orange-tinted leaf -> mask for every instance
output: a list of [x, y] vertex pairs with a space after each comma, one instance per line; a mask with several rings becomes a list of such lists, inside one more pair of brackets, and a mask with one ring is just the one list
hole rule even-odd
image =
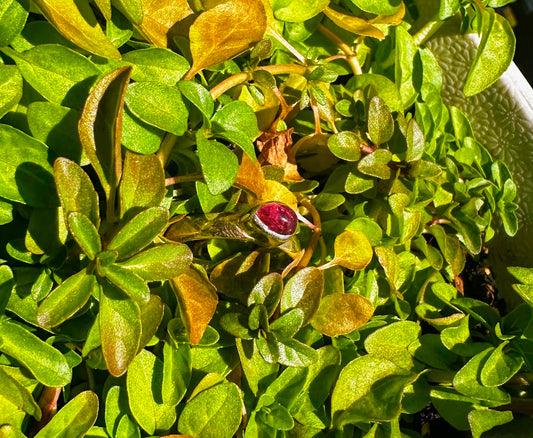
[[115, 190], [121, 175], [121, 142], [122, 120], [125, 92], [131, 75], [132, 67], [122, 67], [106, 75], [99, 81], [91, 92], [84, 107], [79, 123], [78, 128], [81, 142], [84, 150], [99, 178], [108, 200], [108, 204], [114, 206]]
[[187, 0], [142, 0], [143, 14], [143, 18], [142, 22], [138, 27], [144, 36], [153, 44], [160, 47], [168, 47], [168, 36], [169, 32], [174, 25], [188, 16], [194, 14], [189, 6]]
[[170, 280], [171, 284], [180, 304], [182, 318], [188, 332], [191, 344], [195, 345], [199, 343], [209, 323], [215, 312], [218, 300], [215, 286], [209, 281], [205, 275], [193, 267], [190, 267], [182, 274]]
[[373, 37], [382, 40], [385, 36], [382, 31], [365, 20], [361, 18], [344, 14], [328, 7], [326, 7], [323, 12], [331, 20], [338, 26], [355, 34]]
[[287, 130], [274, 132], [268, 131], [264, 132], [257, 140], [257, 147], [261, 153], [259, 157], [260, 162], [278, 166], [284, 168], [284, 179], [288, 181], [302, 181], [303, 179], [298, 171], [296, 161], [293, 155], [289, 155], [289, 151], [293, 144], [292, 137], [293, 127]]
[[274, 201], [281, 202], [287, 205], [296, 210], [298, 201], [295, 195], [286, 187], [282, 184], [276, 181], [272, 180], [264, 180], [264, 188], [259, 201], [262, 202]]
[[334, 246], [335, 256], [333, 262], [338, 265], [353, 270], [362, 270], [369, 264], [373, 256], [372, 247], [365, 235], [360, 231], [345, 231], [335, 238]]
[[318, 311], [311, 321], [311, 325], [318, 331], [325, 335], [332, 337], [347, 334], [360, 327], [366, 323], [370, 319], [374, 312], [374, 308], [371, 302], [362, 296], [357, 294], [353, 294], [333, 293], [322, 298]]
[[228, 0], [206, 11], [199, 16], [192, 25], [189, 32], [191, 53], [193, 58], [193, 65], [185, 79], [190, 79], [200, 70], [226, 61], [248, 49], [252, 43], [259, 41], [263, 38], [266, 28], [267, 20], [265, 10], [261, 0]]
[[121, 59], [120, 53], [107, 37], [98, 23], [94, 14], [89, 4], [88, 0], [34, 0], [35, 5], [39, 8], [47, 20], [64, 36], [69, 40], [81, 48], [101, 57], [113, 59]]
[[254, 162], [245, 154], [243, 154], [238, 173], [235, 182], [235, 184], [254, 194], [258, 198], [260, 197], [264, 189], [265, 178], [260, 166], [259, 162]]

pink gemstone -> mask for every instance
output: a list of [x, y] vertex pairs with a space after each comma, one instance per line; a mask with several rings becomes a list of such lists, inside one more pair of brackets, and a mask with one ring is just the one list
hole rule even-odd
[[267, 203], [259, 207], [255, 213], [254, 218], [255, 222], [266, 232], [278, 235], [278, 237], [285, 238], [290, 237], [296, 230], [298, 220], [294, 211], [285, 204], [273, 202], [271, 203]]

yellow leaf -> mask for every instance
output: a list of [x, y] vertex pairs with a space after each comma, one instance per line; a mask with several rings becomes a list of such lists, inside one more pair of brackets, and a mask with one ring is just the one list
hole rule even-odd
[[248, 49], [250, 45], [261, 40], [266, 30], [267, 17], [261, 0], [228, 0], [204, 12], [198, 17], [192, 25], [189, 33], [191, 53], [193, 58], [193, 65], [185, 79], [190, 79], [200, 70], [226, 61]]
[[218, 300], [215, 286], [199, 271], [193, 267], [190, 267], [182, 274], [170, 280], [171, 285], [177, 297], [179, 303], [184, 324], [188, 332], [191, 344], [195, 345], [199, 343], [205, 331], [215, 312]]
[[160, 47], [168, 47], [168, 36], [169, 32], [174, 25], [194, 13], [189, 6], [186, 0], [142, 0], [143, 14], [143, 18], [142, 22], [138, 27], [142, 34], [153, 44]]
[[404, 17], [406, 10], [405, 5], [402, 1], [397, 12], [391, 15], [380, 15], [368, 21], [373, 24], [380, 25], [393, 25], [391, 26], [399, 25], [402, 21]]
[[381, 40], [385, 38], [384, 33], [379, 29], [363, 19], [358, 17], [348, 15], [337, 11], [328, 7], [326, 7], [323, 11], [325, 15], [339, 27], [355, 34], [373, 37]]
[[46, 19], [64, 36], [79, 47], [101, 57], [113, 59], [122, 59], [118, 50], [106, 36], [99, 24], [87, 0], [34, 0], [35, 5], [38, 7]]
[[245, 154], [243, 154], [238, 173], [234, 184], [252, 193], [258, 198], [263, 194], [265, 179], [262, 171], [261, 166], [258, 162], [253, 162], [249, 156]]
[[362, 270], [369, 264], [372, 259], [373, 255], [372, 247], [365, 235], [360, 231], [353, 230], [355, 231], [345, 231], [335, 238], [334, 247], [335, 256], [333, 262], [334, 264], [353, 270]]
[[366, 323], [372, 317], [374, 310], [372, 303], [367, 299], [360, 295], [356, 294], [333, 293], [322, 298], [318, 311], [311, 321], [311, 326], [324, 335], [332, 337], [347, 334], [360, 327]]
[[262, 203], [272, 201], [281, 202], [296, 210], [298, 202], [296, 196], [286, 187], [282, 184], [276, 181], [272, 180], [264, 180], [264, 186], [263, 191], [257, 203]]

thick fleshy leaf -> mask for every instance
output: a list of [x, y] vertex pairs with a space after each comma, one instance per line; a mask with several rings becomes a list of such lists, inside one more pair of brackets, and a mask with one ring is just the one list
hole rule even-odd
[[89, 218], [93, 225], [98, 227], [100, 223], [99, 210], [99, 203], [98, 196], [89, 177], [79, 165], [69, 159], [60, 157], [54, 162], [54, 174], [55, 182], [61, 205], [66, 215], [72, 212], [79, 212]]
[[163, 200], [166, 193], [165, 182], [165, 175], [160, 159], [155, 155], [141, 155], [126, 150], [124, 159], [122, 179], [120, 186], [120, 193], [121, 213], [123, 217], [130, 218], [146, 208], [159, 206]]
[[157, 207], [152, 207], [143, 211], [135, 216], [123, 226], [111, 241], [106, 249], [112, 251], [116, 251], [118, 255], [118, 260], [123, 260], [133, 255], [147, 246], [163, 231], [167, 224], [169, 214], [167, 208]]
[[90, 6], [88, 0], [35, 0], [34, 2], [38, 7], [45, 17], [60, 33], [79, 47], [101, 57], [113, 59], [120, 59], [121, 55], [112, 43], [108, 39], [98, 23]]
[[29, 370], [38, 381], [44, 385], [54, 387], [61, 387], [70, 383], [72, 375], [71, 370], [65, 358], [57, 349], [40, 339], [35, 335], [31, 333], [20, 325], [6, 320], [0, 320], [0, 351], [13, 358]]
[[407, 129], [407, 134], [406, 138], [407, 142], [407, 146], [406, 161], [409, 162], [417, 161], [421, 159], [424, 151], [425, 143], [424, 133], [423, 133], [415, 119], [411, 119], [408, 124]]
[[100, 238], [98, 231], [94, 225], [88, 217], [82, 213], [76, 212], [70, 212], [68, 215], [68, 223], [69, 229], [77, 243], [90, 260], [94, 260], [97, 254], [102, 250]]
[[394, 132], [394, 121], [392, 117], [391, 111], [384, 101], [377, 96], [375, 96], [370, 101], [368, 111], [368, 133], [370, 138], [375, 145], [380, 145], [390, 140]]
[[416, 379], [416, 375], [398, 367], [392, 362], [369, 354], [358, 358], [350, 362], [341, 372], [332, 394], [331, 404], [333, 424], [339, 426], [361, 422], [390, 421], [399, 416], [401, 409], [401, 400], [403, 392], [407, 385]]
[[480, 438], [484, 432], [488, 431], [497, 426], [503, 425], [513, 420], [513, 411], [501, 411], [486, 409], [477, 409], [472, 411], [468, 415], [468, 419], [472, 433], [473, 438]]
[[283, 281], [281, 275], [274, 272], [262, 277], [249, 294], [247, 303], [249, 307], [254, 304], [264, 304], [269, 314], [271, 317], [279, 303], [279, 302], [283, 289]]
[[23, 29], [27, 19], [29, 10], [29, 1], [6, 0], [2, 5], [2, 8], [0, 12], [0, 48], [9, 45], [20, 33]]
[[173, 425], [176, 419], [176, 412], [175, 407], [164, 403], [162, 397], [162, 392], [164, 369], [163, 363], [154, 354], [144, 349], [133, 361], [128, 369], [127, 378], [127, 387], [129, 404], [132, 414], [137, 422], [149, 435], [153, 435], [157, 431], [166, 431]]
[[142, 0], [111, 0], [113, 5], [131, 22], [136, 25], [142, 24], [143, 19], [143, 15]]
[[49, 328], [57, 326], [68, 319], [83, 307], [90, 297], [96, 286], [96, 279], [94, 275], [87, 274], [85, 269], [70, 277], [54, 289], [39, 305], [37, 312], [37, 321], [42, 327]]
[[114, 376], [120, 376], [125, 373], [128, 367], [137, 354], [141, 332], [140, 310], [138, 304], [114, 286], [105, 280], [101, 281], [99, 324], [102, 350], [107, 367], [110, 373]]
[[129, 412], [128, 402], [126, 390], [121, 386], [113, 386], [108, 390], [105, 402], [105, 408], [104, 412], [106, 429], [110, 436], [115, 436], [121, 419], [124, 416]]
[[163, 359], [164, 357], [163, 368], [162, 397], [164, 403], [171, 406], [175, 406], [181, 401], [187, 390], [191, 377], [192, 371], [192, 367], [190, 346], [186, 344], [181, 344], [177, 347], [167, 342], [163, 345]]
[[150, 248], [130, 258], [119, 265], [136, 274], [146, 281], [163, 281], [180, 275], [188, 268], [192, 261], [192, 254], [187, 245], [181, 244], [165, 244]]
[[[10, 65], [0, 65], [0, 119], [13, 107], [19, 102], [22, 96], [23, 90], [22, 85], [23, 87], [22, 77], [17, 67]], [[18, 5], [18, 2], [14, 0], [13, 3]], [[2, 33], [0, 30], [0, 36]]]
[[288, 0], [290, 1], [285, 1], [273, 8], [276, 19], [288, 22], [304, 22], [317, 15], [325, 9], [331, 1], [329, 0], [308, 0], [303, 8], [302, 4], [295, 0]]
[[142, 0], [143, 17], [142, 22], [138, 27], [145, 37], [153, 44], [160, 47], [167, 47], [169, 44], [169, 35], [171, 36], [171, 30], [177, 23], [193, 13], [193, 12], [186, 0]]
[[524, 358], [520, 355], [518, 351], [512, 349], [507, 342], [502, 342], [491, 354], [483, 366], [480, 375], [480, 381], [485, 386], [494, 387], [501, 386], [514, 376], [521, 368], [524, 362]]
[[489, 8], [485, 8], [482, 13], [483, 19], [483, 23], [481, 33], [481, 39], [476, 54], [469, 71], [463, 91], [466, 96], [472, 96], [482, 91], [494, 83], [505, 71], [509, 66], [513, 58], [516, 41], [512, 28], [508, 21], [501, 15], [495, 13], [493, 9]]
[[197, 142], [198, 155], [206, 183], [210, 193], [214, 195], [221, 194], [230, 188], [233, 184], [238, 174], [239, 166], [237, 156], [224, 145], [216, 141], [207, 139], [203, 130], [199, 130], [196, 136]]
[[348, 131], [343, 131], [333, 135], [328, 138], [328, 146], [332, 153], [339, 158], [348, 161], [358, 161], [361, 156], [361, 140], [354, 132]]
[[123, 55], [123, 61], [130, 63], [134, 66], [132, 74], [132, 80], [139, 82], [144, 82], [148, 81], [157, 82], [169, 86], [175, 85], [187, 72], [189, 68], [189, 64], [185, 58], [170, 50], [156, 47], [130, 51]]
[[6, 199], [36, 207], [54, 207], [58, 203], [56, 190], [52, 175], [52, 167], [50, 163], [50, 152], [46, 145], [36, 140], [11, 126], [0, 124], [0, 143], [2, 147], [4, 157], [0, 164], [0, 173], [2, 177], [2, 184], [0, 184], [0, 196]]
[[181, 93], [177, 87], [161, 84], [154, 82], [137, 82], [130, 85], [125, 96], [125, 101], [130, 111], [141, 120], [148, 124], [164, 131], [172, 133], [177, 136], [182, 136], [187, 128], [188, 111], [181, 97]]
[[57, 44], [41, 44], [23, 53], [19, 53], [12, 51], [7, 51], [8, 55], [13, 58], [25, 80], [48, 101], [74, 108], [81, 109], [91, 86], [101, 73], [97, 66], [80, 54], [64, 46]]
[[281, 297], [280, 308], [282, 312], [294, 308], [299, 308], [304, 312], [303, 325], [308, 323], [318, 310], [324, 289], [324, 277], [322, 271], [314, 267], [307, 267], [297, 272], [286, 284]]
[[362, 173], [366, 175], [386, 180], [392, 178], [392, 170], [388, 163], [392, 160], [392, 153], [386, 149], [378, 149], [364, 157], [358, 162], [357, 169]]
[[213, 386], [200, 392], [187, 402], [179, 418], [178, 427], [182, 433], [192, 436], [206, 438], [232, 438], [240, 425], [242, 416], [243, 402], [241, 394], [238, 387], [233, 383], [224, 382]]
[[311, 321], [311, 325], [318, 331], [325, 335], [332, 337], [347, 334], [367, 323], [374, 311], [374, 307], [370, 301], [362, 296], [357, 294], [353, 294], [333, 293], [322, 298], [318, 311]]
[[[32, 416], [37, 420], [41, 420], [41, 409], [34, 399], [31, 393], [24, 385], [20, 383], [14, 378], [8, 374], [0, 367], [0, 382], [2, 389], [2, 397], [3, 397], [23, 411]], [[0, 436], [2, 436], [1, 432]]]
[[218, 301], [216, 289], [203, 273], [193, 267], [189, 267], [183, 274], [169, 280], [180, 304], [181, 315], [190, 339], [191, 344], [195, 345], [199, 343], [209, 323], [215, 312]]
[[279, 365], [276, 363], [267, 362], [259, 351], [255, 341], [251, 340], [243, 340], [237, 337], [235, 340], [241, 363], [248, 384], [253, 393], [257, 395], [259, 391], [263, 392], [276, 377]]
[[204, 115], [206, 119], [210, 119], [214, 111], [214, 101], [208, 90], [200, 84], [193, 81], [179, 81], [178, 87], [184, 97], [194, 105]]
[[336, 237], [334, 245], [335, 256], [333, 260], [334, 264], [353, 270], [362, 270], [369, 264], [372, 259], [373, 255], [372, 247], [364, 234], [360, 231], [355, 230], [353, 231], [345, 231]]
[[121, 176], [122, 165], [121, 148], [122, 118], [125, 92], [129, 81], [132, 69], [131, 67], [122, 67], [104, 76], [93, 88], [85, 104], [79, 124], [79, 134], [84, 151], [96, 172], [106, 195], [108, 203], [108, 215], [110, 220], [114, 219], [115, 197], [116, 188]]
[[401, 0], [384, 0], [377, 2], [374, 0], [351, 0], [355, 5], [364, 11], [367, 12], [378, 15], [392, 15], [398, 11], [402, 2]]
[[384, 34], [378, 27], [374, 26], [369, 22], [359, 17], [345, 14], [331, 8], [326, 7], [323, 11], [326, 16], [338, 26], [345, 30], [358, 35], [369, 36], [381, 40], [385, 38]]
[[189, 30], [190, 46], [193, 60], [193, 64], [185, 79], [190, 79], [199, 71], [230, 59], [249, 48], [252, 43], [259, 41], [263, 38], [267, 22], [265, 10], [261, 0], [228, 0], [217, 5], [201, 14], [194, 22]]
[[398, 86], [403, 107], [405, 109], [412, 105], [416, 98], [417, 92], [414, 86], [413, 74], [415, 58], [418, 47], [413, 38], [406, 29], [398, 25], [395, 29], [396, 42], [395, 53], [396, 58], [395, 67], [395, 82]]
[[140, 276], [129, 270], [117, 264], [112, 263], [106, 266], [100, 266], [97, 268], [100, 275], [105, 276], [108, 280], [134, 300], [138, 302], [148, 302], [150, 295], [150, 290], [145, 281]]
[[52, 418], [35, 436], [35, 438], [53, 438], [64, 437], [81, 438], [89, 431], [96, 421], [98, 415], [99, 403], [97, 395], [91, 391], [83, 391], [71, 400], [56, 413]]
[[125, 106], [123, 116], [123, 123], [122, 142], [125, 147], [133, 152], [141, 154], [151, 154], [158, 151], [165, 134], [165, 132], [144, 122], [135, 116]]
[[158, 295], [150, 294], [149, 301], [139, 303], [138, 302], [141, 314], [141, 336], [139, 342], [138, 353], [147, 345], [151, 342], [156, 334], [163, 319], [165, 309], [163, 301]]

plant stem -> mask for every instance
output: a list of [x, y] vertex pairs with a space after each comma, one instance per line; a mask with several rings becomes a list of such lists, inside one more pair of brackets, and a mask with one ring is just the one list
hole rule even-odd
[[359, 75], [363, 73], [361, 66], [358, 61], [356, 52], [347, 44], [328, 28], [321, 24], [317, 27], [319, 31], [334, 43], [343, 51], [346, 56], [346, 60], [350, 66], [352, 70], [355, 75]]
[[[249, 72], [241, 72], [229, 77], [218, 84], [209, 91], [213, 99], [217, 99], [228, 90], [252, 78], [252, 74]], [[298, 74], [304, 76], [310, 69], [306, 66], [291, 64], [279, 64], [277, 65], [271, 65], [258, 67], [257, 70], [264, 70], [269, 72], [274, 75], [285, 74]]]
[[156, 155], [160, 160], [163, 167], [165, 167], [172, 150], [175, 145], [177, 141], [177, 136], [171, 133], [167, 133], [164, 137], [162, 141], [159, 149]]
[[419, 46], [425, 43], [430, 37], [434, 35], [444, 22], [445, 21], [436, 20], [434, 21], [430, 21], [423, 26], [413, 37], [415, 44]]
[[203, 179], [203, 174], [199, 172], [197, 173], [193, 173], [191, 174], [178, 176], [174, 177], [170, 177], [165, 179], [165, 186], [170, 186], [175, 184], [187, 182], [198, 181]]
[[286, 48], [291, 53], [303, 64], [306, 64], [306, 58], [295, 48], [278, 32], [274, 29], [268, 25], [266, 32], [266, 34], [271, 36], [274, 38]]
[[308, 199], [302, 198], [300, 201], [303, 206], [310, 212], [313, 220], [313, 223], [315, 227], [309, 243], [304, 253], [297, 266], [297, 269], [301, 269], [305, 267], [309, 264], [315, 248], [321, 236], [321, 219], [319, 214], [315, 207], [311, 203]]

